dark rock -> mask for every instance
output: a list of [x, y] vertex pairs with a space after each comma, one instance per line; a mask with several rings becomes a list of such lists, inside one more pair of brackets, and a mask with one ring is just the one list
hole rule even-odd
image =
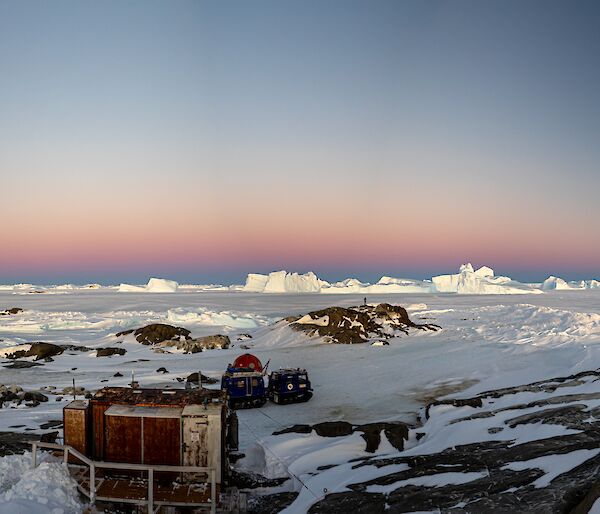
[[522, 424], [528, 424], [537, 423], [559, 425], [576, 428], [581, 422], [590, 417], [590, 413], [585, 411], [588, 407], [583, 404], [577, 404], [562, 407], [546, 409], [536, 412], [516, 417], [505, 421], [505, 422], [511, 429]]
[[61, 347], [64, 351], [85, 352], [89, 352], [94, 350], [93, 348], [85, 347], [87, 346], [77, 345], [61, 345]]
[[[405, 309], [401, 307], [388, 304], [380, 304], [375, 307], [368, 305], [350, 308], [336, 307], [331, 307], [309, 313], [302, 317], [289, 317], [285, 319], [293, 329], [326, 338], [335, 343], [350, 344], [363, 343], [374, 337], [385, 338], [394, 337], [390, 332], [390, 328], [400, 333], [407, 334], [410, 328], [435, 331], [439, 329], [439, 325], [425, 324], [417, 324], [411, 321]], [[327, 319], [327, 324], [322, 324], [323, 319]], [[310, 322], [315, 319], [315, 323]]]
[[282, 493], [277, 493], [268, 495], [264, 495], [251, 498], [248, 505], [248, 514], [278, 514], [294, 502], [298, 495], [298, 492], [284, 492]]
[[118, 372], [114, 374], [113, 377], [123, 377], [123, 375], [119, 372]]
[[45, 430], [53, 428], [62, 428], [63, 424], [62, 420], [51, 420], [47, 422], [40, 425], [40, 428]]
[[54, 359], [51, 357], [46, 357], [45, 359], [44, 357], [44, 362], [54, 362]]
[[13, 308], [7, 309], [3, 311], [0, 311], [0, 315], [15, 315], [21, 312], [23, 312], [23, 310], [24, 309], [15, 307]]
[[43, 402], [47, 402], [48, 401], [48, 397], [43, 394], [39, 392], [33, 391], [29, 391], [24, 394], [23, 399], [25, 401]]
[[93, 394], [89, 392], [87, 392], [86, 394], [85, 392], [84, 398], [87, 399], [91, 399], [93, 398]]
[[54, 431], [47, 433], [43, 434], [40, 438], [40, 442], [55, 443], [59, 433], [58, 431]]
[[108, 347], [104, 348], [100, 348], [97, 350], [96, 357], [109, 357], [113, 355], [119, 355], [121, 356], [126, 354], [126, 350], [122, 348], [111, 347]]
[[479, 408], [483, 406], [483, 401], [481, 397], [474, 397], [476, 398], [460, 399], [449, 399], [439, 400], [432, 403], [428, 404], [425, 411], [425, 415], [428, 420], [429, 416], [429, 412], [431, 407], [441, 405], [451, 405], [455, 407], [460, 407], [467, 406], [475, 408]]
[[297, 433], [306, 434], [311, 433], [312, 429], [311, 425], [301, 424], [297, 424], [290, 427], [277, 431], [273, 432], [272, 436], [273, 435], [278, 435], [290, 433]]
[[18, 454], [31, 450], [31, 442], [35, 441], [39, 441], [40, 437], [39, 435], [14, 432], [0, 432], [0, 458], [7, 455]]
[[383, 430], [387, 439], [397, 450], [402, 451], [404, 448], [404, 441], [409, 439], [409, 426], [401, 422], [393, 423], [380, 422], [361, 425], [355, 428], [355, 431], [363, 431], [362, 436], [365, 440], [367, 444], [366, 451], [372, 453], [378, 449], [381, 439], [380, 435]]
[[248, 339], [252, 339], [252, 335], [251, 335], [247, 333], [243, 333], [238, 335], [237, 340], [240, 341]]
[[40, 405], [40, 401], [35, 400], [33, 401], [32, 401], [25, 403], [26, 406], [31, 408], [36, 407]]
[[343, 421], [334, 421], [332, 422], [325, 422], [317, 424], [312, 427], [320, 437], [336, 437], [349, 435], [353, 433], [353, 427], [350, 423]]
[[9, 369], [25, 369], [37, 366], [41, 366], [44, 364], [28, 361], [15, 361], [9, 365], [5, 366], [4, 367], [4, 368]]
[[190, 339], [190, 331], [186, 329], [165, 324], [152, 324], [133, 330], [129, 330], [117, 333], [116, 337], [124, 336], [133, 333], [137, 341], [146, 345], [152, 345], [164, 342], [165, 341]]
[[276, 487], [289, 480], [289, 477], [269, 479], [259, 474], [244, 472], [232, 468], [229, 475], [229, 481], [230, 485], [243, 489], [250, 489], [268, 487]]
[[326, 495], [325, 498], [312, 505], [307, 514], [382, 514], [386, 513], [386, 502], [385, 495], [380, 493], [363, 493], [347, 492], [345, 493], [335, 493]]
[[0, 394], [0, 408], [2, 408], [2, 403], [5, 402], [17, 400], [19, 398], [17, 394], [15, 392], [8, 390], [6, 390]]
[[[203, 374], [201, 374], [202, 383], [205, 384], [214, 384], [219, 382], [218, 380], [210, 377], [208, 377]], [[191, 374], [186, 378], [186, 381], [190, 383], [197, 384], [198, 382], [198, 372], [195, 372]]]
[[169, 373], [167, 369], [165, 367], [161, 367], [156, 370], [157, 373], [162, 373], [164, 374]]
[[5, 356], [6, 358], [11, 360], [30, 357], [35, 357], [35, 361], [40, 360], [57, 355], [63, 354], [63, 348], [57, 345], [41, 342], [35, 342], [35, 343], [20, 345], [14, 348], [14, 352]]
[[220, 349], [227, 349], [230, 345], [230, 340], [228, 336], [222, 335], [213, 335], [192, 339], [186, 339], [182, 341], [169, 341], [162, 344], [170, 346], [175, 346], [186, 353], [198, 353], [205, 350]]

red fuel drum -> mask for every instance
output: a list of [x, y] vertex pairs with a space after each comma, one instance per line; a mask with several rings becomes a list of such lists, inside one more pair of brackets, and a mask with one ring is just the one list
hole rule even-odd
[[247, 353], [239, 356], [234, 360], [233, 367], [236, 368], [247, 368], [251, 369], [255, 371], [261, 372], [263, 369], [261, 361], [255, 356]]

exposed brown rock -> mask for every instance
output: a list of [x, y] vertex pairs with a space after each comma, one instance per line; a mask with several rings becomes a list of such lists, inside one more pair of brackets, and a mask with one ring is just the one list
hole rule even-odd
[[411, 321], [404, 307], [383, 303], [374, 307], [367, 305], [349, 308], [339, 307], [331, 307], [308, 313], [307, 315], [288, 317], [284, 319], [293, 329], [305, 332], [310, 335], [317, 335], [325, 338], [335, 343], [348, 344], [363, 343], [374, 338], [389, 338], [394, 337], [401, 333], [407, 334], [410, 328], [435, 331], [441, 328], [437, 325], [429, 324], [417, 324]]
[[157, 323], [158, 324], [152, 324], [133, 330], [129, 330], [117, 333], [115, 337], [121, 337], [133, 333], [137, 341], [146, 345], [152, 345], [168, 341], [176, 341], [190, 339], [190, 331], [181, 327], [175, 327], [170, 325]]
[[7, 309], [3, 311], [0, 311], [0, 316], [5, 315], [15, 315], [21, 312], [23, 312], [23, 309], [22, 308], [12, 307], [14, 308]]
[[36, 361], [57, 355], [63, 354], [63, 347], [49, 343], [39, 342], [29, 344], [17, 346], [15, 347], [14, 352], [7, 355], [5, 357], [12, 360], [21, 358], [34, 357]]
[[100, 348], [97, 350], [96, 357], [109, 357], [113, 355], [121, 355], [119, 356], [125, 355], [126, 351], [126, 350], [122, 348], [111, 347], [107, 347], [105, 348]]

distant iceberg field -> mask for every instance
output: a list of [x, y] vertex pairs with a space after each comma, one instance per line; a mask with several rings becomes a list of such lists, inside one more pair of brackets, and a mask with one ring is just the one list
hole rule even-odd
[[383, 276], [375, 283], [363, 282], [355, 277], [336, 282], [329, 282], [320, 278], [312, 271], [302, 274], [295, 272], [275, 271], [268, 274], [248, 273], [244, 285], [230, 285], [212, 284], [200, 285], [188, 284], [182, 285], [175, 281], [163, 278], [152, 278], [144, 285], [135, 285], [123, 283], [118, 286], [102, 286], [98, 284], [87, 284], [81, 286], [70, 284], [47, 286], [38, 286], [30, 284], [0, 285], [0, 291], [11, 291], [16, 294], [67, 294], [84, 290], [109, 289], [124, 293], [162, 293], [223, 292], [307, 294], [424, 294], [437, 293], [501, 295], [528, 294], [539, 294], [554, 290], [570, 291], [596, 289], [600, 289], [600, 280], [568, 281], [552, 275], [541, 283], [530, 284], [520, 282], [506, 276], [497, 276], [491, 267], [485, 266], [475, 269], [470, 262], [460, 266], [458, 273], [435, 276], [427, 280]]

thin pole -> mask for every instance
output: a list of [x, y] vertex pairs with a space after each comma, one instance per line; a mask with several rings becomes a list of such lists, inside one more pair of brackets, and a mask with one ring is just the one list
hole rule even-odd
[[76, 400], [76, 395], [75, 382], [75, 378], [72, 379], [73, 389], [73, 399]]

